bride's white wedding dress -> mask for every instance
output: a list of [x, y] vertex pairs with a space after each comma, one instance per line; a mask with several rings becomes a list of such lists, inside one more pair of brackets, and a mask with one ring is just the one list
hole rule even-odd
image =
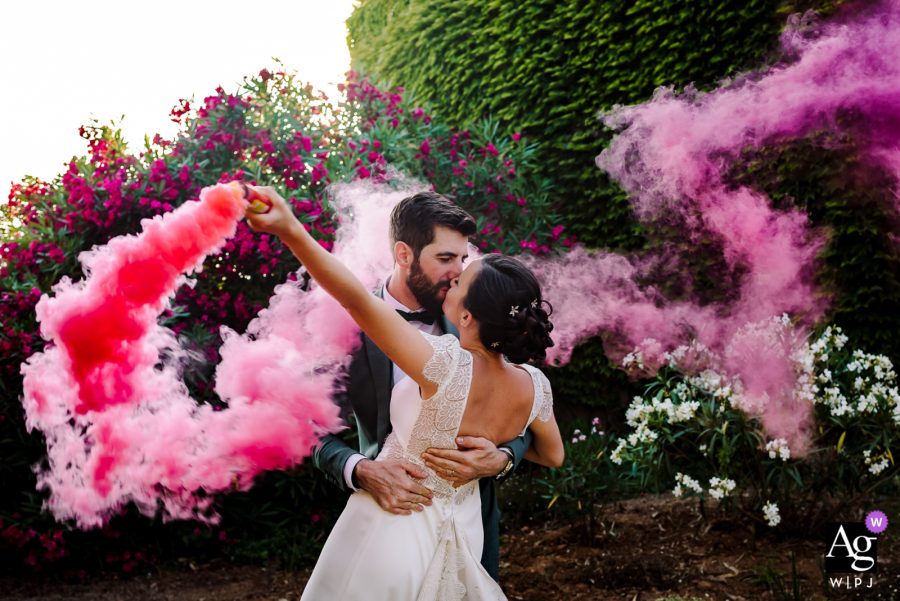
[[[434, 492], [432, 505], [405, 517], [383, 511], [368, 493], [359, 490], [351, 496], [327, 541], [302, 596], [302, 601], [338, 601], [361, 600], [422, 601], [493, 600], [506, 599], [501, 589], [480, 564], [483, 542], [480, 494], [477, 480], [456, 488], [423, 465], [421, 455], [428, 447], [456, 448], [455, 441], [467, 401], [472, 379], [472, 357], [451, 334], [438, 337], [423, 334], [434, 347], [434, 354], [425, 366], [424, 376], [439, 386], [437, 391], [430, 399], [422, 400], [413, 378], [401, 379], [392, 392], [390, 413], [392, 430], [376, 460], [401, 458], [417, 464], [429, 473], [423, 484]], [[534, 400], [528, 425], [537, 417], [546, 422], [552, 414], [552, 399], [549, 382], [538, 369], [523, 364], [534, 384]]]

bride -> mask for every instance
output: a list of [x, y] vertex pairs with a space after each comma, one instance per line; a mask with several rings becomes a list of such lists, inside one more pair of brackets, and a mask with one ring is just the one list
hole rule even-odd
[[537, 280], [527, 268], [513, 258], [492, 254], [469, 264], [458, 279], [453, 281], [442, 306], [445, 315], [461, 333], [458, 341], [453, 335], [433, 336], [422, 333], [364, 287], [351, 272], [309, 235], [280, 196], [272, 188], [252, 188], [253, 195], [265, 197], [273, 205], [265, 215], [247, 211], [247, 220], [254, 230], [277, 235], [304, 265], [311, 276], [346, 309], [359, 326], [408, 377], [395, 386], [390, 406], [392, 430], [376, 460], [401, 457], [422, 467], [428, 475], [422, 484], [433, 491], [433, 503], [408, 516], [385, 512], [365, 490], [353, 493], [328, 539], [303, 594], [303, 600], [456, 600], [505, 599], [501, 589], [481, 565], [483, 531], [478, 481], [454, 487], [451, 476], [426, 468], [420, 455], [429, 447], [455, 449], [455, 437], [471, 434], [486, 437], [496, 444], [515, 438], [530, 427], [535, 439], [524, 458], [549, 467], [562, 465], [563, 443], [553, 414], [550, 384], [540, 371], [524, 362], [545, 357], [551, 327]]

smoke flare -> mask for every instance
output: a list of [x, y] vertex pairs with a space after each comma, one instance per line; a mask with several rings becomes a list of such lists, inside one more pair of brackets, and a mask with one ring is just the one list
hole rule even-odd
[[687, 301], [671, 302], [656, 290], [636, 284], [648, 261], [580, 250], [553, 262], [535, 263], [558, 305], [553, 360], [567, 362], [576, 343], [602, 332], [607, 334], [607, 352], [615, 362], [638, 345], [657, 350], [657, 365], [662, 353], [695, 339], [726, 357], [730, 371], [747, 385], [747, 411], [761, 416], [767, 432], [788, 438], [795, 456], [804, 453], [812, 413], [809, 403], [792, 397], [797, 380], [789, 367], [790, 351], [767, 355], [763, 337], [747, 338], [741, 329], [787, 313], [792, 317], [801, 335], [824, 316], [828, 301], [815, 287], [816, 257], [826, 244], [823, 233], [812, 228], [806, 215], [798, 209], [776, 210], [761, 192], [726, 182], [726, 172], [746, 149], [799, 139], [824, 130], [851, 133], [871, 162], [900, 176], [900, 1], [889, 0], [867, 6], [857, 5], [832, 22], [814, 26], [795, 17], [781, 38], [788, 63], [727, 82], [707, 94], [689, 88], [679, 95], [670, 88], [659, 88], [651, 100], [636, 106], [614, 108], [604, 116], [607, 125], [621, 130], [596, 160], [628, 194], [637, 218], [648, 226], [673, 215], [685, 226], [684, 238], [696, 242], [710, 236], [720, 242], [728, 268], [741, 272], [735, 300], [705, 305]]
[[[287, 468], [305, 459], [323, 434], [343, 428], [337, 407], [331, 399], [350, 353], [359, 342], [358, 329], [339, 304], [317, 287], [305, 292], [294, 282], [279, 286], [269, 304], [242, 335], [226, 329], [215, 389], [228, 406], [220, 412], [192, 400], [177, 371], [178, 360], [185, 355], [171, 331], [157, 325], [157, 318], [189, 271], [199, 269], [205, 256], [217, 252], [234, 232], [246, 206], [238, 187], [218, 186], [203, 190], [199, 202], [188, 202], [169, 214], [143, 222], [140, 235], [120, 237], [81, 256], [86, 279], [74, 284], [66, 278], [38, 303], [37, 314], [48, 349], [29, 358], [22, 368], [27, 427], [40, 429], [46, 436], [48, 468], [38, 470], [38, 485], [51, 491], [46, 505], [58, 519], [75, 519], [81, 528], [99, 525], [130, 501], [149, 516], [162, 507], [165, 519], [216, 520], [211, 494], [249, 487], [261, 471]], [[363, 184], [336, 188], [336, 201], [342, 220], [334, 252], [371, 286], [392, 267], [387, 237], [389, 211], [405, 193]]]

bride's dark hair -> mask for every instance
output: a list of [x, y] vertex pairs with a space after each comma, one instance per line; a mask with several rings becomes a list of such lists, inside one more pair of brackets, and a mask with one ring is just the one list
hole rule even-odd
[[522, 363], [535, 360], [542, 361], [546, 358], [546, 349], [554, 344], [549, 335], [553, 328], [549, 318], [553, 307], [542, 298], [539, 284], [533, 273], [519, 261], [510, 257], [491, 253], [483, 258], [480, 270], [469, 286], [463, 305], [479, 323], [479, 337], [486, 348], [501, 353], [514, 363]]

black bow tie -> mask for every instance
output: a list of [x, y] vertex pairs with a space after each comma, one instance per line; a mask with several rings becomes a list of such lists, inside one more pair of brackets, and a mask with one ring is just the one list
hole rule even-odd
[[436, 320], [435, 316], [425, 311], [413, 312], [409, 312], [397, 309], [396, 312], [408, 322], [418, 322], [426, 325], [430, 325], [434, 324]]

